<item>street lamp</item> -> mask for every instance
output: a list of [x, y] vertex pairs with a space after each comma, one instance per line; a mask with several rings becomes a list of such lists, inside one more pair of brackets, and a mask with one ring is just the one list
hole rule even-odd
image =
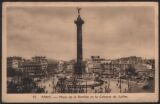
[[127, 78], [128, 84], [128, 92], [131, 92], [130, 81], [130, 77], [132, 74], [132, 67], [130, 65], [128, 69], [126, 69], [126, 73], [128, 80]]
[[110, 88], [110, 75], [107, 77], [109, 77], [108, 84], [108, 88]]
[[87, 79], [86, 81], [86, 94], [87, 92]]
[[130, 91], [130, 82], [129, 81], [130, 81], [129, 77], [130, 78], [128, 74], [128, 91], [129, 93]]
[[120, 85], [119, 86], [120, 90], [120, 94], [122, 92], [121, 89], [121, 70], [120, 68], [119, 77], [119, 81]]
[[132, 86], [131, 88], [132, 85], [130, 83], [130, 81], [132, 78], [131, 74], [132, 75], [129, 71], [128, 76], [128, 89], [130, 93], [131, 91]]

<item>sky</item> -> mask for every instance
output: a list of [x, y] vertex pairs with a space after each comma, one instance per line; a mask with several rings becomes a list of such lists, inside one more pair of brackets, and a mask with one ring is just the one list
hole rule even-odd
[[[155, 48], [155, 37], [154, 8], [150, 6], [141, 7], [123, 6], [109, 7], [83, 7], [81, 10], [81, 17], [85, 22], [82, 27], [83, 39], [83, 57], [88, 58], [91, 56], [97, 55], [106, 58], [117, 58], [131, 56], [139, 56], [145, 58], [154, 58]], [[73, 21], [77, 18], [77, 12], [76, 8], [68, 7], [8, 7], [6, 17], [7, 15], [7, 56], [20, 56], [25, 58], [29, 58], [33, 56], [45, 56], [49, 58], [61, 60], [70, 60], [76, 58], [76, 26]]]

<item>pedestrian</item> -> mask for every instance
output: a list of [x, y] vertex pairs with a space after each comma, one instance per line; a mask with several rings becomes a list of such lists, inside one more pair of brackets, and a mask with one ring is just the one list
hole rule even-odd
[[95, 88], [95, 93], [97, 93], [97, 90]]
[[100, 87], [100, 92], [103, 93], [103, 89], [104, 88]]
[[126, 87], [124, 90], [124, 93], [128, 92], [127, 91]]
[[107, 93], [107, 87], [105, 87], [105, 93]]

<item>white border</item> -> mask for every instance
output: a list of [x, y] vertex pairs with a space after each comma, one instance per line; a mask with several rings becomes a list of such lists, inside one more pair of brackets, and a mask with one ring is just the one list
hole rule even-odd
[[[91, 2], [93, 3], [89, 2], [64, 2], [5, 2], [4, 4], [3, 2], [2, 21], [2, 101], [5, 102], [157, 102], [159, 97], [158, 91], [158, 87], [159, 83], [158, 84], [159, 77], [158, 72], [159, 74], [158, 62], [158, 3], [154, 2]], [[155, 67], [156, 65], [155, 70], [155, 93], [129, 93], [131, 94], [125, 93], [126, 94], [122, 93], [123, 94], [118, 93], [100, 94], [55, 94], [7, 94], [6, 83], [6, 46], [7, 41], [6, 34], [6, 8], [9, 7], [16, 7], [14, 6], [19, 7], [32, 7], [30, 6], [37, 7], [46, 7], [50, 6], [59, 7], [98, 7], [117, 6], [151, 6], [155, 7], [155, 32], [156, 30], [155, 37], [155, 58], [156, 56], [155, 62], [156, 60]], [[80, 95], [97, 96], [104, 96], [102, 95], [111, 96], [116, 96], [118, 97], [116, 98], [102, 98], [98, 99], [92, 98], [91, 99], [85, 98], [80, 99], [76, 98], [68, 99], [63, 99], [59, 98], [60, 95], [72, 96], [72, 97]], [[53, 98], [41, 98], [45, 95], [48, 96], [52, 96]], [[127, 96], [129, 98], [120, 98], [117, 96]], [[36, 96], [36, 99], [33, 99], [33, 96]], [[53, 97], [58, 97], [58, 98], [55, 98]]]

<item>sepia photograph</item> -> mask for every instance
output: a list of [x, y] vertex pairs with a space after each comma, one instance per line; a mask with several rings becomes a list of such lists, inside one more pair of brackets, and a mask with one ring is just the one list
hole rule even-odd
[[158, 101], [158, 82], [159, 78], [158, 57], [158, 3], [154, 2], [134, 2], [128, 3], [124, 2], [104, 3], [93, 3], [89, 2], [85, 3], [76, 3], [68, 2], [56, 3], [30, 2], [26, 3], [18, 2], [7, 2], [3, 4], [3, 18], [2, 43], [3, 47], [2, 58], [2, 78], [3, 88], [2, 92], [4, 95], [2, 100], [6, 102], [14, 101], [21, 102], [25, 101], [26, 102], [78, 102], [115, 102], [123, 100], [125, 102], [144, 101], [150, 101], [148, 102]]

